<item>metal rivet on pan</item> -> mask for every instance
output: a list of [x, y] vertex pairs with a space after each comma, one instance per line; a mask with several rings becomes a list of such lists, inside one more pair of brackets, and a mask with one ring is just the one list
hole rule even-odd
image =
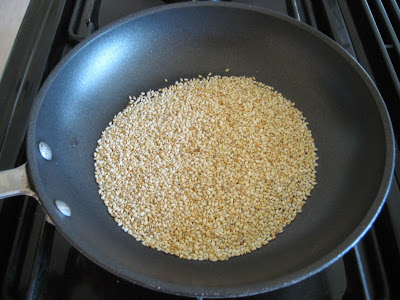
[[39, 144], [39, 149], [40, 153], [44, 159], [49, 160], [53, 159], [52, 158], [52, 152], [48, 144], [42, 141]]
[[71, 211], [68, 205], [64, 202], [60, 200], [55, 200], [55, 204], [59, 211], [64, 215], [68, 217], [72, 216], [71, 215]]

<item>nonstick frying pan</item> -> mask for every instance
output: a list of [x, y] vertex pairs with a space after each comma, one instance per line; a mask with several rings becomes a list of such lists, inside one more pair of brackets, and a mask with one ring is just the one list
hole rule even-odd
[[[27, 137], [28, 164], [0, 174], [1, 192], [8, 195], [23, 193], [37, 194], [44, 209], [59, 231], [79, 250], [95, 262], [115, 274], [146, 287], [174, 294], [209, 297], [222, 297], [250, 295], [289, 285], [321, 270], [342, 255], [359, 240], [371, 225], [383, 205], [392, 179], [394, 159], [394, 141], [389, 116], [379, 93], [362, 67], [341, 48], [327, 37], [306, 25], [288, 17], [259, 8], [229, 3], [187, 3], [160, 7], [132, 15], [106, 27], [81, 43], [64, 58], [47, 79], [38, 95], [31, 113]], [[317, 185], [303, 210], [289, 226], [269, 244], [254, 252], [222, 262], [188, 261], [146, 247], [121, 230], [110, 215], [100, 198], [94, 176], [93, 154], [101, 132], [118, 112], [127, 105], [129, 95], [166, 86], [165, 79], [173, 82], [181, 77], [191, 78], [201, 74], [224, 74], [227, 67], [231, 76], [254, 76], [258, 80], [274, 87], [290, 100], [304, 113], [314, 137], [320, 159], [317, 171]]]

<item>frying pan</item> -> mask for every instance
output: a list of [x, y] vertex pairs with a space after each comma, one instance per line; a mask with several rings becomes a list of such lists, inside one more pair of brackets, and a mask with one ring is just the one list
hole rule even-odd
[[[96, 263], [119, 276], [149, 288], [175, 294], [205, 297], [224, 297], [250, 295], [286, 286], [312, 275], [336, 260], [358, 241], [369, 228], [383, 205], [392, 179], [394, 160], [394, 141], [389, 115], [378, 91], [362, 67], [340, 47], [321, 33], [291, 18], [259, 8], [229, 3], [186, 3], [159, 7], [132, 15], [104, 28], [78, 45], [62, 60], [47, 79], [37, 97], [31, 113], [27, 137], [28, 165], [1, 173], [2, 193], [9, 195], [24, 193], [38, 196], [44, 209], [59, 231], [79, 250]], [[260, 249], [248, 254], [221, 262], [191, 261], [162, 253], [144, 246], [119, 228], [100, 199], [94, 176], [93, 154], [101, 132], [118, 112], [127, 105], [129, 95], [166, 86], [165, 78], [172, 82], [181, 77], [189, 78], [208, 73], [223, 74], [228, 67], [230, 76], [254, 76], [260, 81], [272, 86], [294, 102], [308, 120], [318, 151], [317, 185], [302, 212], [275, 240]]]

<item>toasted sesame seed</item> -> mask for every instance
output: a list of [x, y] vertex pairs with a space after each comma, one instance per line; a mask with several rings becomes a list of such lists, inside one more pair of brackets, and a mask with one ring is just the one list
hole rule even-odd
[[129, 104], [122, 112], [118, 113], [102, 133], [94, 153], [95, 167], [95, 177], [101, 198], [110, 214], [123, 230], [147, 246], [185, 259], [217, 261], [248, 253], [268, 244], [301, 212], [316, 183], [317, 150], [305, 118], [292, 102], [270, 87], [250, 77], [212, 76], [210, 72], [207, 78], [183, 79], [168, 87], [155, 91], [151, 90], [136, 97], [129, 96]]

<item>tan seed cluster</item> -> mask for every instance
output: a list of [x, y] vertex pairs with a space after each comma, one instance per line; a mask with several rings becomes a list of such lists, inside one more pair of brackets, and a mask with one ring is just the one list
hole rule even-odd
[[316, 150], [312, 136], [305, 119], [295, 105], [270, 87], [258, 82], [254, 78], [227, 76], [214, 76], [209, 75], [205, 78], [183, 79], [166, 88], [141, 94], [137, 97], [131, 97], [128, 107], [114, 117], [113, 121], [103, 132], [95, 152], [95, 175], [101, 197], [114, 219], [122, 229], [147, 246], [187, 259], [217, 261], [251, 252], [267, 244], [290, 223], [301, 210], [316, 183]]

